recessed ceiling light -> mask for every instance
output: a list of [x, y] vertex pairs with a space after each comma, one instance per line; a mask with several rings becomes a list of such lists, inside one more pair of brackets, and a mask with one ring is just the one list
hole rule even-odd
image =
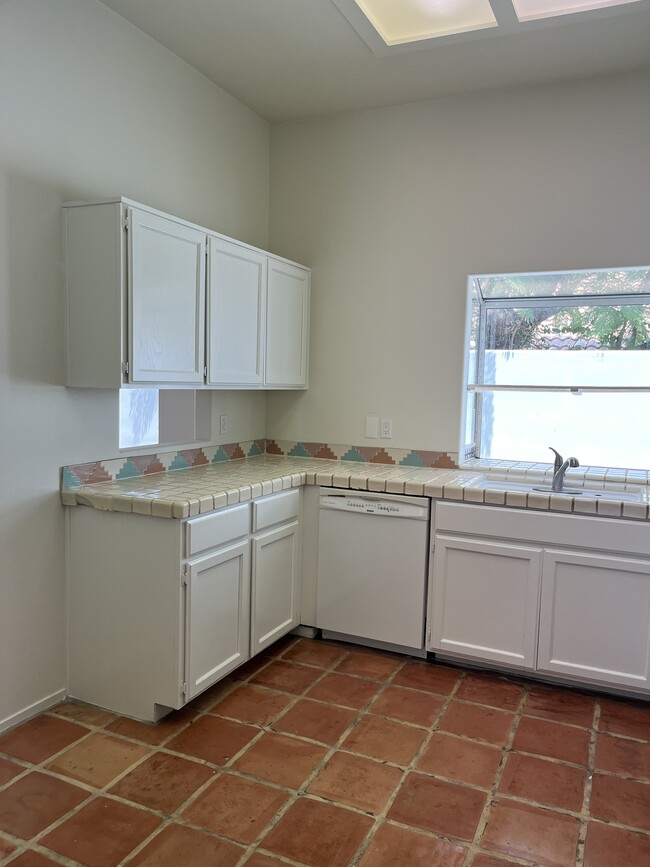
[[588, 11], [631, 3], [638, 0], [565, 0], [565, 3], [560, 0], [512, 0], [518, 18], [520, 22], [580, 12]]
[[[396, 45], [497, 26], [497, 21], [488, 0], [397, 0], [354, 0], [387, 45]], [[535, 0], [540, 4], [544, 0]]]

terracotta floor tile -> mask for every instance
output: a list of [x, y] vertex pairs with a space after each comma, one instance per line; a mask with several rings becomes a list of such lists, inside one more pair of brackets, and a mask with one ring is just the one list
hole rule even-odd
[[[259, 655], [269, 657], [277, 657], [284, 656], [287, 651], [301, 641], [302, 639], [298, 636], [287, 634], [276, 641], [271, 645], [264, 649]], [[313, 639], [305, 639], [309, 641]]]
[[133, 744], [126, 741], [97, 732], [82, 742], [72, 747], [45, 766], [51, 770], [75, 780], [100, 788], [105, 786], [149, 753], [149, 749], [142, 745]]
[[22, 773], [26, 770], [23, 766], [4, 758], [0, 757], [0, 786], [3, 786], [18, 775]]
[[259, 654], [234, 670], [230, 676], [235, 681], [245, 681], [267, 667], [272, 661], [272, 657]]
[[273, 660], [267, 667], [253, 676], [249, 682], [297, 695], [304, 693], [322, 674], [322, 670], [280, 660]]
[[215, 775], [215, 771], [204, 765], [163, 753], [155, 753], [121, 779], [111, 788], [110, 793], [149, 808], [172, 814], [200, 787]]
[[444, 699], [440, 696], [416, 691], [411, 689], [391, 685], [384, 689], [370, 708], [371, 713], [398, 719], [418, 725], [428, 727], [432, 725], [439, 713], [444, 703]]
[[12, 843], [8, 840], [1, 836], [0, 837], [0, 864], [12, 853], [16, 850], [17, 846]]
[[357, 711], [350, 709], [327, 705], [307, 699], [301, 699], [273, 724], [273, 729], [290, 733], [331, 745], [335, 744], [357, 716]]
[[242, 722], [263, 726], [267, 726], [282, 712], [293, 699], [290, 696], [261, 687], [242, 684], [233, 692], [219, 699], [207, 709], [209, 713], [235, 719]]
[[0, 793], [0, 830], [25, 840], [30, 839], [88, 798], [88, 793], [79, 787], [38, 772], [32, 772], [14, 782]]
[[409, 867], [461, 867], [466, 853], [465, 849], [450, 842], [430, 837], [418, 832], [384, 823], [377, 832], [360, 863], [360, 867], [395, 867], [395, 865], [409, 865]]
[[499, 786], [499, 790], [502, 794], [534, 801], [543, 805], [577, 812], [581, 811], [587, 772], [583, 770], [533, 756], [527, 756], [515, 753], [509, 754]]
[[365, 706], [377, 692], [379, 684], [340, 674], [328, 674], [307, 693], [308, 697], [331, 703], [359, 709]]
[[502, 757], [503, 750], [487, 745], [435, 731], [417, 765], [418, 770], [484, 788], [491, 788]]
[[258, 782], [227, 774], [221, 774], [212, 784], [199, 795], [182, 814], [184, 820], [241, 843], [250, 844], [255, 840], [288, 799], [287, 793]]
[[172, 713], [156, 724], [144, 723], [120, 716], [106, 726], [106, 730], [151, 745], [158, 746], [185, 727], [196, 715], [192, 712], [185, 709]]
[[335, 802], [358, 808], [365, 811], [377, 813], [383, 809], [402, 777], [402, 773], [399, 769], [368, 759], [337, 752], [329, 760], [309, 787], [309, 792]]
[[650, 705], [611, 699], [601, 699], [601, 712], [599, 726], [599, 731], [650, 741]]
[[295, 803], [262, 841], [261, 848], [313, 867], [347, 867], [373, 824], [372, 818], [343, 808], [302, 798]]
[[580, 824], [578, 819], [559, 813], [504, 799], [498, 799], [492, 809], [481, 842], [482, 848], [499, 852], [512, 857], [529, 860], [545, 867], [572, 867], [575, 863]]
[[563, 689], [552, 689], [535, 685], [531, 690], [524, 706], [524, 714], [563, 723], [576, 725], [591, 729], [593, 724], [595, 705], [595, 698]]
[[589, 822], [587, 830], [584, 860], [584, 867], [641, 867], [650, 864], [650, 836], [618, 828], [597, 822]]
[[105, 798], [97, 798], [82, 808], [41, 840], [41, 844], [63, 856], [82, 863], [88, 867], [114, 867], [161, 824], [161, 820], [151, 813]]
[[392, 655], [377, 652], [352, 650], [336, 667], [337, 672], [349, 675], [353, 675], [372, 680], [384, 681], [391, 677], [403, 663], [403, 659]]
[[32, 850], [27, 850], [10, 863], [15, 867], [54, 867], [61, 863]]
[[115, 714], [103, 710], [80, 702], [71, 701], [67, 701], [51, 709], [50, 713], [52, 713], [83, 724], [99, 727], [103, 727], [107, 723], [115, 718]]
[[472, 867], [508, 867], [509, 864], [512, 867], [512, 862], [501, 859], [494, 856], [483, 854], [477, 854], [472, 863]]
[[440, 731], [447, 731], [460, 736], [479, 739], [498, 746], [504, 746], [508, 738], [514, 718], [514, 714], [496, 709], [452, 701], [442, 716], [438, 727]]
[[259, 729], [241, 723], [212, 716], [204, 716], [199, 718], [190, 726], [165, 745], [167, 749], [199, 758], [217, 765], [225, 765], [259, 733]]
[[287, 867], [287, 862], [274, 857], [257, 852], [254, 852], [252, 856], [245, 862], [245, 867]]
[[455, 694], [456, 698], [466, 701], [484, 704], [505, 710], [516, 711], [525, 692], [524, 687], [495, 676], [472, 674], [467, 674], [462, 680], [458, 689]]
[[595, 818], [611, 821], [645, 830], [650, 832], [650, 783], [644, 783], [601, 774], [594, 774], [590, 804], [590, 813]]
[[513, 749], [586, 766], [588, 762], [590, 738], [590, 732], [586, 730], [532, 717], [523, 716], [520, 721], [516, 731], [513, 743]]
[[301, 640], [288, 649], [283, 655], [283, 660], [307, 664], [326, 669], [334, 665], [345, 656], [348, 650], [344, 647], [317, 640]]
[[130, 867], [179, 867], [184, 864], [193, 867], [235, 867], [245, 850], [234, 844], [177, 824], [173, 824], [166, 827], [143, 848], [134, 859], [128, 862]]
[[427, 734], [425, 731], [411, 727], [395, 721], [386, 720], [369, 714], [363, 717], [358, 724], [346, 738], [342, 745], [342, 749], [348, 750], [378, 759], [404, 766], [409, 765], [422, 745]]
[[460, 677], [462, 671], [432, 663], [426, 662], [409, 661], [398, 673], [392, 682], [392, 684], [444, 695], [449, 695]]
[[411, 773], [406, 779], [388, 813], [387, 818], [428, 831], [466, 841], [472, 841], [486, 801], [486, 794], [478, 790], [428, 777], [421, 774]]
[[34, 764], [38, 764], [88, 734], [89, 730], [70, 721], [53, 716], [41, 715], [4, 734], [0, 739], [0, 752], [4, 753]]
[[266, 733], [234, 763], [234, 768], [245, 773], [294, 789], [299, 788], [322, 760], [327, 752], [325, 748], [300, 740], [273, 733]]
[[595, 769], [607, 771], [625, 777], [629, 777], [642, 780], [650, 780], [650, 743], [631, 740], [599, 733], [596, 744]]

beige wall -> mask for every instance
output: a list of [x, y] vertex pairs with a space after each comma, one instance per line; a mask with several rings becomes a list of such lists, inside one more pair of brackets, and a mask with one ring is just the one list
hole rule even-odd
[[[443, 100], [326, 119], [273, 126], [271, 138], [271, 243], [274, 251], [313, 266], [310, 374], [309, 392], [271, 395], [266, 406], [268, 437], [457, 451], [459, 438], [465, 298], [468, 274], [650, 264], [650, 98], [650, 75], [614, 77]], [[393, 418], [393, 440], [364, 440], [365, 413]]]
[[[4, 0], [0, 5], [0, 712], [0, 723], [65, 687], [64, 616], [64, 511], [57, 500], [59, 466], [117, 455], [117, 394], [62, 388], [63, 280], [60, 207], [63, 200], [124, 195], [261, 246], [268, 243], [268, 125], [180, 60], [95, 0]], [[215, 396], [215, 411], [231, 415], [230, 441], [264, 436], [265, 398], [260, 394]]]

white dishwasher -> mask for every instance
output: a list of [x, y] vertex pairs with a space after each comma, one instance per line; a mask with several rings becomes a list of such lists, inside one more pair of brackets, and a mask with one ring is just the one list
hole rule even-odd
[[424, 629], [429, 530], [429, 499], [425, 498], [320, 488], [317, 607], [317, 626], [323, 630], [323, 636], [388, 647], [424, 657]]

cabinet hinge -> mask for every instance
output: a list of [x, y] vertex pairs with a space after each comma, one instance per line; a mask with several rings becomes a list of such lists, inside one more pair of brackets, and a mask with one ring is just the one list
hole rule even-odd
[[180, 687], [180, 692], [182, 696], [186, 696], [187, 692], [187, 687], [186, 682], [181, 682]]
[[207, 366], [204, 366], [204, 377], [207, 377]]
[[129, 372], [129, 363], [130, 362], [126, 361], [122, 363], [122, 373], [126, 376], [128, 376]]
[[181, 573], [181, 577], [183, 586], [187, 586], [189, 581], [189, 574], [188, 565], [184, 565]]
[[130, 225], [129, 222], [129, 217], [128, 212], [125, 212], [123, 219], [123, 229], [124, 231], [128, 231]]

